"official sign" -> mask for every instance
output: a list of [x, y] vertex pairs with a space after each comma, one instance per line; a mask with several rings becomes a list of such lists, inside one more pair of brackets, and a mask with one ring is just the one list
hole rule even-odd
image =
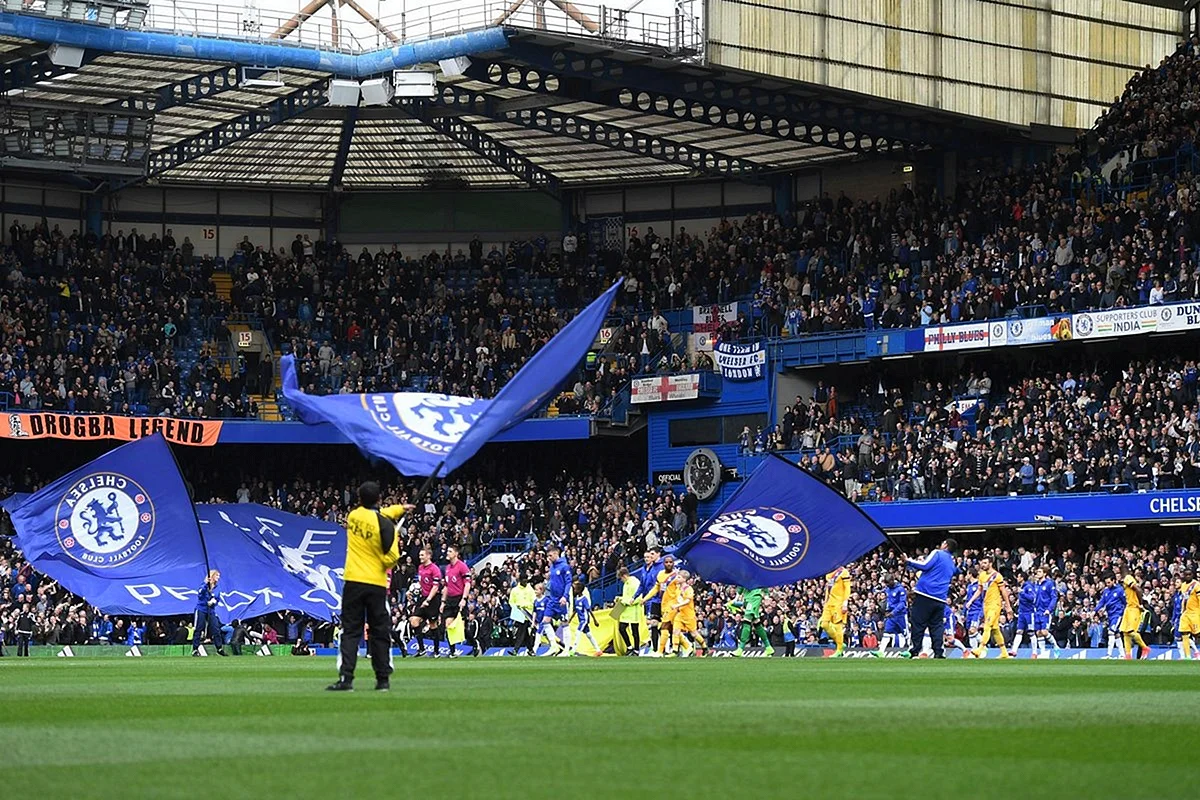
[[714, 332], [724, 324], [737, 321], [737, 303], [728, 303], [723, 305], [703, 306], [693, 306], [693, 332]]
[[0, 438], [13, 439], [35, 439], [52, 438], [79, 441], [100, 440], [132, 441], [149, 437], [160, 432], [169, 443], [197, 446], [212, 446], [217, 443], [222, 425], [222, 421], [179, 419], [168, 417], [129, 417], [110, 415], [76, 414], [62, 414], [50, 412], [16, 412], [0, 415]]
[[631, 403], [637, 404], [695, 399], [699, 397], [700, 374], [695, 373], [681, 375], [661, 376], [633, 379], [631, 383]]
[[745, 381], [761, 378], [766, 361], [766, 350], [761, 342], [749, 345], [739, 345], [721, 342], [715, 346], [714, 351], [715, 360], [722, 376], [734, 381]]

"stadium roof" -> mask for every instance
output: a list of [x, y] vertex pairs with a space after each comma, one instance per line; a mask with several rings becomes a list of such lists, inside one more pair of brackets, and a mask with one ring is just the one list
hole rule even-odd
[[[509, 47], [473, 56], [465, 75], [439, 76], [435, 100], [397, 100], [389, 105], [349, 109], [326, 104], [327, 72], [280, 68], [277, 85], [248, 85], [238, 65], [127, 54], [93, 54], [78, 68], [49, 67], [44, 43], [0, 37], [6, 106], [35, 104], [55, 108], [141, 108], [153, 111], [148, 180], [164, 184], [256, 185], [284, 188], [406, 189], [445, 183], [473, 188], [508, 188], [531, 184], [552, 190], [573, 186], [686, 178], [710, 175], [765, 180], [771, 175], [870, 154], [905, 154], [955, 138], [965, 146], [982, 138], [1022, 136], [1025, 132], [987, 122], [709, 66], [670, 56], [663, 48], [626, 46], [539, 31], [509, 29]], [[48, 69], [21, 84], [13, 76], [32, 63]]]

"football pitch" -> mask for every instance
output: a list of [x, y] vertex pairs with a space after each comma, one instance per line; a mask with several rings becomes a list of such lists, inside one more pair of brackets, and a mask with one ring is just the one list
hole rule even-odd
[[406, 797], [724, 797], [805, 796], [873, 798], [1172, 797], [1190, 793], [1200, 732], [1200, 664], [1179, 662], [1034, 662], [745, 660], [523, 659], [397, 660], [391, 694], [376, 694], [365, 661], [354, 694], [323, 692], [335, 669], [332, 658], [243, 658], [220, 659], [0, 659], [0, 782], [19, 797]]

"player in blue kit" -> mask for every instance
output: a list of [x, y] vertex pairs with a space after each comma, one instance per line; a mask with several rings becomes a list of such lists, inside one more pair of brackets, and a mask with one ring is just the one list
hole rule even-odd
[[1114, 573], [1106, 572], [1103, 577], [1105, 588], [1100, 595], [1095, 613], [1102, 616], [1106, 621], [1106, 626], [1108, 634], [1108, 651], [1104, 658], [1109, 659], [1113, 658], [1113, 650], [1116, 649], [1119, 658], [1125, 658], [1125, 653], [1120, 628], [1126, 605], [1124, 589], [1117, 585]]
[[973, 577], [966, 585], [966, 597], [969, 599], [964, 609], [964, 625], [968, 639], [968, 644], [973, 650], [978, 647], [983, 618], [983, 593], [979, 591], [979, 584], [977, 579]]
[[1037, 585], [1022, 573], [1021, 577], [1022, 581], [1018, 593], [1017, 623], [1011, 652], [1015, 656], [1022, 642], [1024, 634], [1028, 633], [1032, 645], [1035, 632], [1034, 618], [1037, 596]]
[[954, 612], [951, 604], [946, 604], [944, 616], [944, 624], [945, 628], [944, 641], [947, 646], [953, 647], [961, 651], [964, 658], [972, 658], [973, 654], [959, 635], [958, 631], [959, 615]]
[[552, 542], [546, 550], [551, 564], [546, 588], [547, 602], [545, 617], [539, 630], [549, 641], [551, 648], [549, 655], [558, 655], [564, 648], [558, 640], [556, 632], [559, 622], [569, 616], [572, 606], [571, 600], [572, 576], [571, 568], [559, 545]]
[[887, 573], [884, 578], [887, 615], [884, 624], [884, 630], [876, 656], [882, 657], [888, 647], [903, 648], [907, 646], [908, 618], [908, 595], [907, 590], [892, 573]]
[[574, 598], [573, 607], [576, 618], [575, 628], [567, 631], [567, 649], [560, 655], [567, 656], [575, 655], [580, 636], [585, 636], [595, 650], [594, 655], [601, 656], [601, 649], [591, 632], [592, 616], [592, 604], [589, 591], [581, 580], [576, 580], [573, 587], [573, 594]]
[[550, 599], [545, 592], [545, 586], [542, 582], [535, 585], [535, 598], [533, 606], [534, 614], [535, 635], [529, 650], [529, 655], [535, 655], [545, 630], [549, 630], [547, 637], [550, 649], [546, 655], [556, 655], [559, 650], [557, 639], [554, 633], [554, 617], [550, 607]]
[[[1052, 634], [1050, 628], [1059, 600], [1058, 586], [1055, 577], [1047, 576], [1045, 568], [1039, 567], [1035, 572], [1035, 581], [1037, 592], [1034, 616], [1035, 633], [1034, 644], [1034, 657], [1045, 656], [1047, 641], [1052, 648], [1052, 657], [1057, 659], [1060, 654], [1059, 644]], [[1058, 571], [1056, 567], [1053, 571], [1057, 575]]]

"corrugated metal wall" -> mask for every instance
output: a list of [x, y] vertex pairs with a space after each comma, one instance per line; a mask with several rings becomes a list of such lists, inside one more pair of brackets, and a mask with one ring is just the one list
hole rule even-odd
[[712, 63], [1010, 123], [1087, 127], [1121, 91], [1132, 71], [1172, 53], [1183, 32], [1183, 12], [1125, 0], [798, 0], [707, 0], [708, 56]]

